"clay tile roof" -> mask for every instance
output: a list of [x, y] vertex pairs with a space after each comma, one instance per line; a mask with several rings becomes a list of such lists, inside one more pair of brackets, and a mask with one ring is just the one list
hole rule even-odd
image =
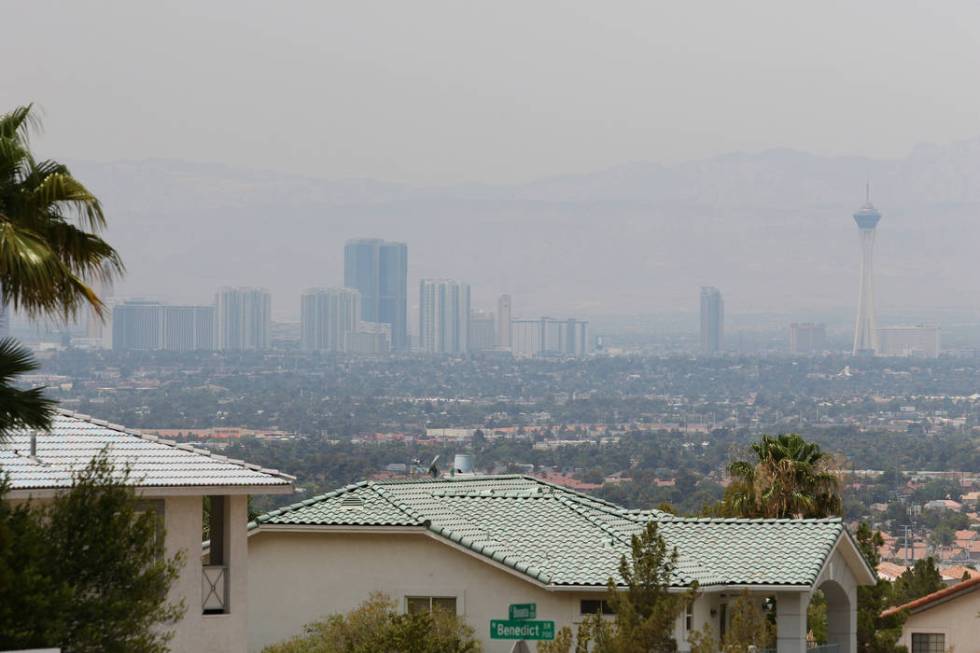
[[980, 576], [956, 584], [902, 605], [890, 608], [882, 612], [883, 617], [891, 616], [905, 609], [912, 613], [918, 613], [964, 594], [980, 589]]

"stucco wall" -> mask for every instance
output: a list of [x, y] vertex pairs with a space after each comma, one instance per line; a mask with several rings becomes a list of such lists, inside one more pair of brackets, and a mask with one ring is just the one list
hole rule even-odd
[[940, 633], [945, 635], [945, 645], [947, 650], [963, 653], [980, 650], [980, 589], [943, 603], [919, 613], [910, 615], [904, 625], [902, 635], [899, 642], [911, 651], [911, 633]]
[[[489, 620], [506, 618], [509, 603], [537, 603], [537, 619], [556, 621], [556, 629], [581, 622], [580, 603], [581, 598], [603, 598], [603, 593], [551, 592], [423, 534], [371, 534], [261, 531], [249, 538], [249, 652], [258, 653], [264, 646], [301, 633], [304, 625], [330, 614], [347, 612], [365, 600], [372, 592], [384, 592], [402, 605], [406, 595], [456, 596], [458, 612], [475, 631], [487, 653], [509, 653], [514, 643], [489, 639]], [[717, 606], [718, 595], [704, 595], [695, 607], [696, 628], [710, 618], [710, 609]], [[687, 649], [682, 616], [675, 634], [682, 651]]]
[[229, 572], [229, 614], [202, 615], [202, 564], [201, 559], [202, 497], [198, 496], [169, 497], [165, 501], [166, 546], [168, 556], [178, 551], [184, 551], [185, 562], [179, 578], [171, 589], [171, 600], [184, 599], [186, 610], [183, 620], [176, 625], [171, 646], [172, 653], [242, 653], [246, 650], [247, 582], [247, 546], [245, 525], [247, 521], [247, 496], [229, 496], [229, 523], [237, 526], [230, 529], [228, 560]]

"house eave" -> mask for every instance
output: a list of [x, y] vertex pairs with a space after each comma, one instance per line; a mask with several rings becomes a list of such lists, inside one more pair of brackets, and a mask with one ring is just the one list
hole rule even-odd
[[[149, 498], [160, 498], [180, 496], [245, 495], [275, 495], [292, 494], [296, 491], [291, 483], [279, 485], [198, 485], [176, 486], [137, 486], [133, 488], [139, 496]], [[51, 499], [70, 490], [71, 486], [62, 487], [30, 488], [12, 489], [5, 494], [5, 499], [27, 500], [32, 499]]]

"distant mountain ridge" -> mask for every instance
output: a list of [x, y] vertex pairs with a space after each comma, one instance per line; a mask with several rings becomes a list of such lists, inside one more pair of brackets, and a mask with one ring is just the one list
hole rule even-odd
[[731, 154], [670, 166], [640, 162], [588, 174], [559, 176], [516, 185], [473, 184], [441, 187], [418, 187], [367, 179], [327, 180], [213, 164], [163, 160], [72, 163], [73, 171], [101, 196], [110, 214], [110, 236], [124, 254], [130, 272], [117, 291], [121, 295], [156, 295], [177, 301], [205, 301], [216, 286], [227, 283], [264, 285], [274, 291], [274, 315], [295, 320], [302, 288], [342, 283], [342, 245], [347, 238], [372, 235], [408, 241], [412, 301], [419, 277], [457, 277], [474, 285], [474, 305], [489, 307], [500, 291], [515, 295], [515, 314], [623, 314], [695, 309], [699, 284], [721, 286], [729, 310], [786, 311], [849, 306], [856, 293], [857, 244], [850, 213], [864, 201], [864, 181], [871, 179], [872, 198], [885, 215], [879, 228], [877, 263], [880, 304], [899, 307], [953, 306], [975, 308], [980, 285], [975, 252], [980, 230], [980, 138], [943, 146], [923, 145], [897, 160], [821, 156], [783, 149]]

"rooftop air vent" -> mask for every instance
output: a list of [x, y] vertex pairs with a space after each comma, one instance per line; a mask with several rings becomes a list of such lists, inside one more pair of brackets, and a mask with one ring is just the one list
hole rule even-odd
[[364, 502], [362, 498], [354, 496], [346, 497], [341, 501], [341, 508], [347, 510], [362, 509], [364, 506]]

